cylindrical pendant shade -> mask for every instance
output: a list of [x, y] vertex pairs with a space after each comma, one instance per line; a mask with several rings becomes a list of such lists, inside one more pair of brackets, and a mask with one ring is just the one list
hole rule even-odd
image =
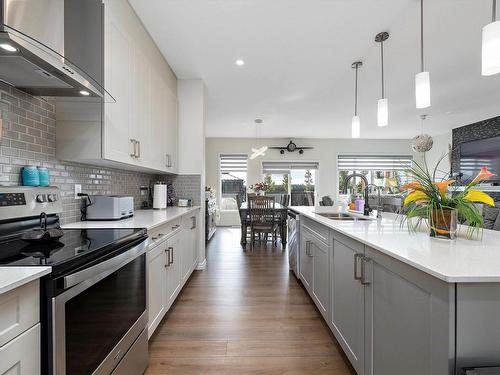
[[388, 100], [387, 98], [383, 98], [378, 100], [377, 107], [377, 124], [379, 127], [383, 127], [388, 125]]
[[430, 77], [429, 72], [423, 72], [416, 74], [415, 79], [416, 108], [420, 109], [429, 107], [431, 106], [430, 89]]
[[360, 136], [360, 120], [359, 116], [356, 115], [352, 117], [352, 138], [359, 138]]
[[482, 32], [482, 75], [485, 76], [493, 75], [499, 73], [500, 73], [500, 21], [489, 23], [489, 24], [483, 27]]

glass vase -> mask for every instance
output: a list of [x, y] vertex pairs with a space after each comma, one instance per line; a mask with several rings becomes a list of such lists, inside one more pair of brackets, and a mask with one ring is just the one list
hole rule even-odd
[[457, 220], [458, 214], [456, 209], [449, 209], [443, 208], [441, 209], [432, 209], [430, 212], [429, 222], [430, 228], [430, 236], [435, 238], [439, 238], [452, 240], [456, 238], [457, 234]]

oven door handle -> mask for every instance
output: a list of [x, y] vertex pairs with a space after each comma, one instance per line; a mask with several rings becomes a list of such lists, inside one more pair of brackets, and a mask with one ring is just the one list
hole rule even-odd
[[146, 239], [128, 250], [114, 257], [93, 266], [66, 276], [63, 279], [64, 289], [70, 288], [84, 281], [95, 278], [104, 273], [108, 275], [123, 267], [141, 255], [145, 253], [148, 243]]

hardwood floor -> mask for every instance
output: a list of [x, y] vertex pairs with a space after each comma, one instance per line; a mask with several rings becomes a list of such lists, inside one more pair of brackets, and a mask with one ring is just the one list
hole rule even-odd
[[331, 374], [335, 375], [354, 374], [337, 343], [306, 293], [289, 270], [287, 254], [279, 248], [272, 249], [271, 245], [258, 247], [244, 252], [239, 244], [240, 229], [221, 227], [211, 241], [207, 253], [207, 270], [195, 272], [150, 341], [150, 364], [146, 375], [167, 374]]

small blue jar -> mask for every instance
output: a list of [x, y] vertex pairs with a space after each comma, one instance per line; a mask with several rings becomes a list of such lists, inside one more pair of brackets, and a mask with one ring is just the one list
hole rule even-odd
[[39, 181], [40, 186], [49, 186], [50, 184], [50, 178], [48, 169], [44, 167], [38, 167]]
[[39, 172], [36, 166], [24, 166], [22, 172], [22, 177], [23, 185], [26, 186], [39, 186], [40, 184]]

